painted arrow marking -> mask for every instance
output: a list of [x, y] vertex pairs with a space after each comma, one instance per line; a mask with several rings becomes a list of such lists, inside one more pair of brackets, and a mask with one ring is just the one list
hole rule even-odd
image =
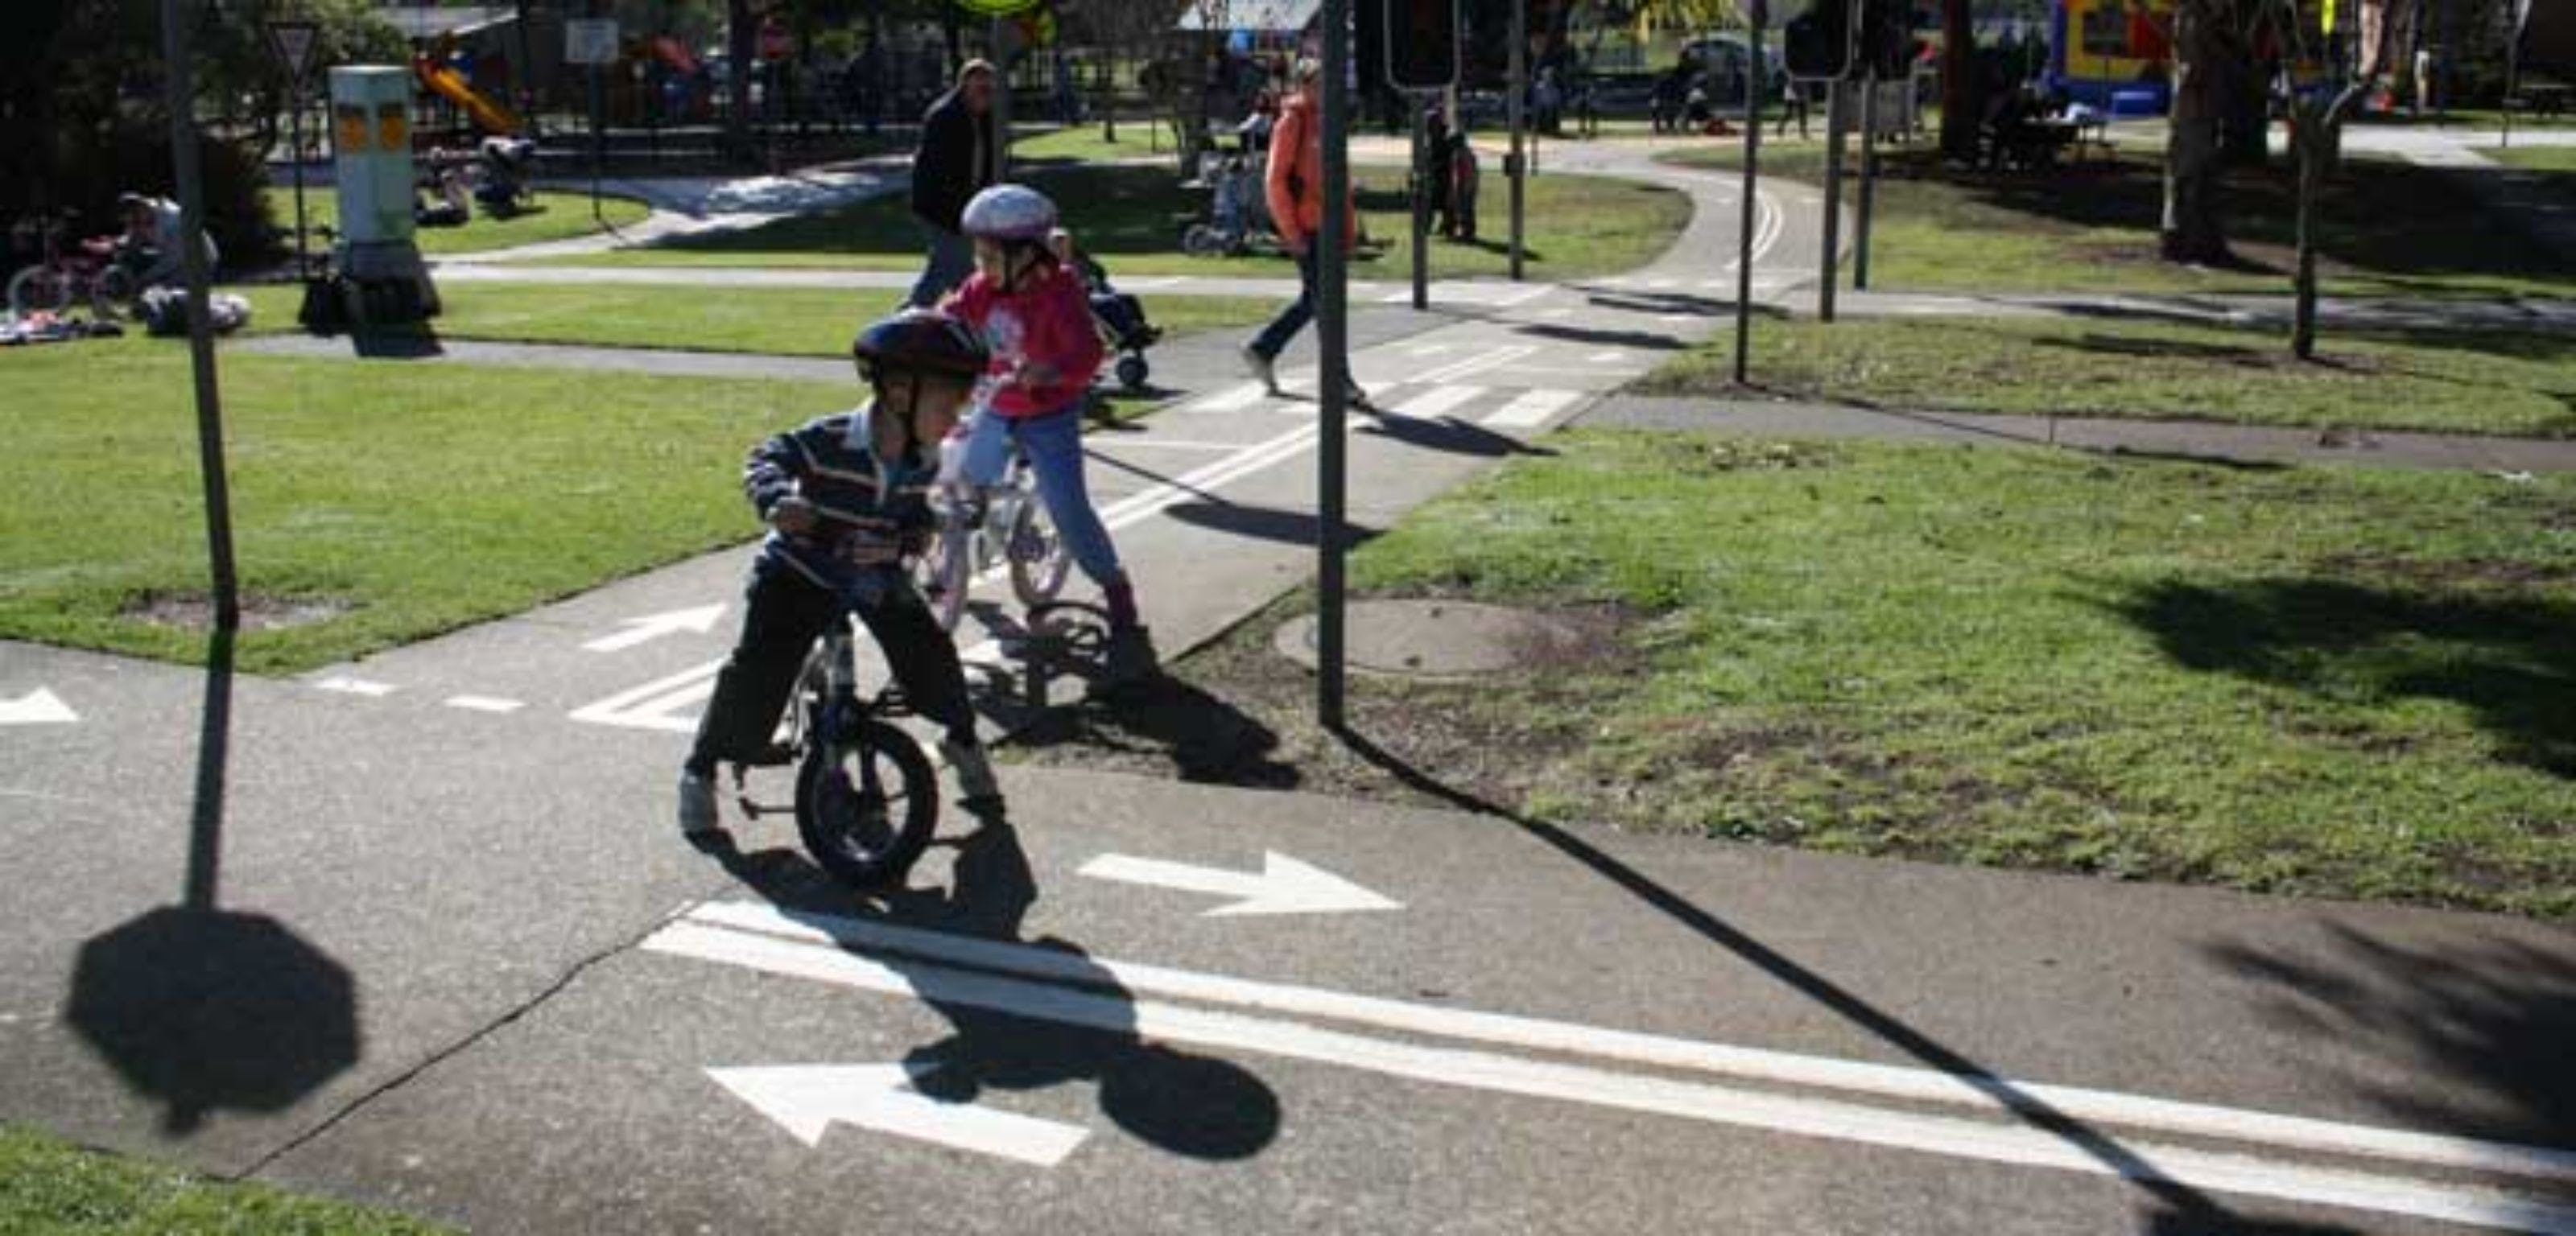
[[583, 644], [586, 650], [603, 653], [621, 651], [670, 635], [684, 632], [702, 634], [710, 632], [727, 607], [722, 603], [624, 620], [621, 631]]
[[70, 724], [79, 721], [78, 714], [48, 689], [39, 688], [15, 700], [0, 700], [0, 725]]
[[1231, 902], [1205, 911], [1206, 916], [1348, 912], [1402, 909], [1402, 905], [1336, 875], [1273, 851], [1265, 851], [1263, 872], [1255, 874], [1114, 854], [1099, 855], [1080, 869], [1079, 874], [1093, 878], [1234, 898]]
[[1056, 1166], [1088, 1137], [1087, 1128], [932, 1098], [912, 1090], [912, 1082], [936, 1069], [936, 1064], [872, 1064], [708, 1068], [709, 1076], [810, 1147], [817, 1147], [831, 1125], [838, 1123], [1044, 1167]]

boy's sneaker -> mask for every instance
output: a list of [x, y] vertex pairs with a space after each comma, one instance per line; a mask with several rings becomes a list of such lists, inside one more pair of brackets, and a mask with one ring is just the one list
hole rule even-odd
[[986, 749], [979, 743], [966, 743], [942, 741], [941, 752], [956, 774], [959, 785], [961, 800], [969, 806], [1000, 806], [1002, 795]]
[[1248, 344], [1241, 352], [1249, 374], [1260, 382], [1268, 395], [1276, 396], [1282, 392], [1276, 376], [1274, 360]]
[[677, 815], [680, 829], [684, 836], [691, 838], [705, 837], [721, 831], [715, 786], [711, 775], [684, 770], [678, 784]]

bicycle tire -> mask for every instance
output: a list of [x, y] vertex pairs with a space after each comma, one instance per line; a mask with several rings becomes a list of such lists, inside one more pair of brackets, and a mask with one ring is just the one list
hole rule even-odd
[[1072, 563], [1064, 542], [1041, 498], [1032, 493], [1019, 502], [1004, 546], [1014, 592], [1024, 607], [1034, 608], [1052, 602], [1065, 586]]
[[15, 316], [24, 317], [37, 312], [61, 313], [68, 309], [71, 299], [70, 281], [51, 266], [31, 265], [16, 272], [9, 280], [6, 293], [8, 307]]
[[[800, 838], [808, 852], [825, 871], [854, 888], [871, 889], [901, 882], [936, 833], [939, 802], [937, 772], [917, 742], [900, 728], [881, 721], [864, 720], [845, 741], [818, 735], [799, 766], [794, 807]], [[854, 778], [849, 761], [859, 760], [861, 772]]]
[[133, 304], [139, 292], [132, 272], [120, 266], [112, 265], [103, 269], [92, 279], [89, 289], [93, 313], [101, 320], [114, 320]]
[[1195, 223], [1185, 231], [1182, 240], [1184, 253], [1194, 256], [1218, 256], [1226, 253], [1229, 243], [1224, 234], [1207, 225]]

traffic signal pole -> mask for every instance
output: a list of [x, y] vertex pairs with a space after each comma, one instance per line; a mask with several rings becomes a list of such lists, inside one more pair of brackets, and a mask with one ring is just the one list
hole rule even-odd
[[1864, 79], [1861, 109], [1861, 177], [1858, 193], [1853, 284], [1856, 291], [1868, 291], [1874, 193], [1877, 168], [1875, 149], [1879, 96], [1878, 81], [1874, 70]]
[[1408, 93], [1401, 96], [1412, 113], [1413, 186], [1411, 220], [1411, 304], [1415, 311], [1427, 310], [1428, 246], [1430, 203], [1436, 177], [1446, 176], [1450, 170], [1430, 147], [1426, 101], [1419, 96]]
[[1753, 241], [1757, 226], [1756, 188], [1764, 87], [1764, 23], [1767, 5], [1758, 0], [1749, 9], [1750, 68], [1745, 108], [1744, 160], [1737, 265], [1737, 291], [1734, 381], [1740, 386], [1748, 383], [1752, 274], [1755, 257]]
[[1835, 300], [1839, 275], [1838, 269], [1842, 165], [1846, 150], [1843, 128], [1846, 111], [1846, 81], [1838, 77], [1828, 84], [1828, 141], [1818, 301], [1818, 319], [1829, 324], [1835, 320]]

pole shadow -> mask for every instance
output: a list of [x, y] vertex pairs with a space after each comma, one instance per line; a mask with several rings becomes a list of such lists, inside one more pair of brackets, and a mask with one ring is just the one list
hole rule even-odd
[[167, 1105], [161, 1128], [170, 1136], [190, 1136], [218, 1111], [278, 1112], [290, 1107], [357, 1062], [362, 1044], [356, 1021], [356, 984], [347, 969], [271, 916], [216, 908], [232, 726], [233, 632], [219, 629], [210, 637], [189, 834], [188, 866], [181, 904], [155, 908], [82, 944], [61, 1016], [117, 1073], [128, 1089]]

